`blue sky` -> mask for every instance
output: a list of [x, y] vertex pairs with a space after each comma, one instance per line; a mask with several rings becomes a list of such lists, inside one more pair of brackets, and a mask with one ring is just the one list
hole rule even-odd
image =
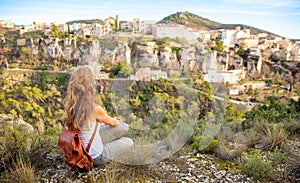
[[41, 0], [37, 1], [31, 0], [0, 0], [0, 19], [5, 20], [11, 20], [20, 25], [28, 25], [35, 21], [51, 23], [51, 22], [62, 23], [73, 20], [80, 19], [88, 19], [95, 18], [104, 19], [110, 16], [114, 17], [117, 13], [121, 20], [131, 20], [136, 17], [140, 17], [143, 20], [160, 20], [166, 16], [181, 11], [187, 11], [211, 20], [223, 23], [239, 23], [248, 25], [269, 31], [274, 33], [291, 39], [296, 38], [300, 39], [300, 0], [205, 0], [151, 0], [146, 1], [128, 0], [124, 1], [118, 0], [102, 1], [104, 0], [74, 0], [70, 1], [56, 0]]

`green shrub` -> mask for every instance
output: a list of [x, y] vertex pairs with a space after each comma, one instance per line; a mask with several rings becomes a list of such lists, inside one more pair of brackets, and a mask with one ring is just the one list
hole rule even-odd
[[42, 169], [51, 165], [51, 161], [47, 160], [47, 155], [51, 154], [54, 150], [56, 146], [57, 141], [56, 137], [45, 135], [38, 135], [37, 131], [31, 131], [21, 126], [16, 125], [12, 126], [6, 125], [1, 124], [0, 135], [0, 158], [1, 156], [0, 163], [0, 172], [5, 171], [11, 169], [14, 163], [20, 161], [27, 162], [36, 169]]
[[277, 148], [272, 152], [268, 152], [268, 158], [273, 164], [275, 166], [282, 164], [284, 164], [288, 162], [288, 155], [286, 153], [282, 152]]
[[293, 121], [289, 123], [285, 123], [283, 126], [284, 129], [290, 134], [300, 134], [300, 121], [299, 119], [294, 121]]
[[27, 149], [29, 142], [29, 140], [22, 135], [22, 132], [9, 128], [5, 127], [0, 130], [1, 137], [0, 140], [1, 144], [0, 149], [0, 155], [1, 159], [0, 164], [0, 171], [7, 170], [12, 164], [15, 161], [21, 156], [22, 156]]
[[244, 159], [245, 161], [239, 165], [242, 173], [246, 174], [251, 177], [255, 180], [263, 181], [264, 182], [268, 182], [276, 180], [278, 177], [279, 172], [274, 168], [274, 166], [271, 161], [264, 161], [262, 157], [258, 154], [260, 153], [255, 152], [254, 154], [250, 155], [245, 155]]
[[220, 143], [219, 142], [218, 140], [214, 140], [210, 137], [196, 136], [195, 136], [193, 140], [192, 147], [192, 149], [198, 150], [199, 152], [204, 153], [212, 153], [218, 148]]
[[242, 123], [243, 127], [243, 129], [248, 129], [254, 126], [256, 122], [257, 121], [263, 119], [268, 122], [271, 123], [280, 123], [287, 124], [292, 122], [300, 118], [300, 100], [297, 102], [293, 101], [295, 100], [290, 100], [288, 104], [289, 105], [284, 104], [281, 100], [272, 96], [268, 96], [266, 101], [264, 102], [268, 105], [259, 105], [255, 106], [252, 110], [245, 113], [245, 119]]
[[211, 140], [207, 147], [203, 148], [205, 149], [200, 150], [200, 152], [205, 153], [213, 153], [219, 146], [219, 141], [217, 140]]
[[198, 150], [200, 141], [201, 140], [201, 136], [195, 136], [193, 139], [193, 144], [192, 142], [191, 148], [195, 150]]

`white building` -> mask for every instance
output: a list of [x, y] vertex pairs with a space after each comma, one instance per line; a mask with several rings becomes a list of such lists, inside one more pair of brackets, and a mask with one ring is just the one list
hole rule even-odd
[[127, 32], [131, 31], [135, 34], [140, 34], [138, 33], [147, 34], [151, 34], [152, 32], [152, 27], [155, 23], [155, 21], [150, 21], [152, 20], [143, 21], [139, 19], [141, 18], [135, 18], [134, 17], [133, 22], [127, 21], [120, 24], [120, 29], [123, 30], [127, 31]]
[[120, 24], [120, 29], [122, 30], [126, 30], [131, 31], [133, 27], [133, 22], [127, 21]]
[[105, 23], [106, 25], [108, 24], [112, 25], [110, 24], [115, 24], [116, 22], [116, 21], [113, 17], [109, 17], [105, 19]]
[[212, 56], [211, 54], [211, 58], [208, 66], [207, 67], [206, 72], [204, 75], [204, 80], [209, 82], [216, 83], [228, 82], [231, 84], [235, 84], [242, 79], [244, 79], [246, 75], [245, 74], [244, 69], [234, 70], [230, 70], [226, 71], [222, 70], [219, 70], [219, 66], [217, 60], [217, 53], [216, 50]]
[[235, 33], [238, 31], [234, 30], [226, 29], [222, 31], [221, 37], [221, 41], [222, 41], [224, 46], [231, 47], [233, 47], [235, 43]]
[[59, 31], [62, 33], [68, 32], [69, 29], [68, 26], [69, 28], [68, 24], [59, 24], [57, 25], [56, 25]]
[[220, 31], [222, 31], [221, 36], [221, 41], [222, 41], [224, 46], [231, 47], [233, 47], [237, 42], [238, 44], [238, 40], [242, 39], [246, 39], [250, 38], [250, 29], [246, 29], [240, 30], [242, 29], [238, 26], [234, 29], [236, 30], [230, 29], [224, 29]]
[[189, 29], [182, 25], [176, 24], [157, 24], [152, 26], [152, 35], [158, 38], [162, 38], [166, 37], [173, 38], [183, 38], [187, 40], [197, 40], [197, 39], [199, 36], [199, 32], [190, 31]]
[[234, 95], [239, 95], [239, 90], [237, 89], [230, 89], [229, 91], [229, 95], [233, 96]]
[[33, 25], [35, 30], [45, 30], [47, 27], [46, 23], [44, 22], [34, 22]]
[[259, 39], [254, 36], [247, 38], [241, 38], [237, 40], [237, 44], [245, 46], [244, 47], [244, 49], [253, 48], [257, 48], [259, 43]]
[[166, 79], [167, 77], [167, 73], [163, 71], [159, 70], [152, 70], [150, 73], [150, 78], [153, 80], [157, 80], [161, 78]]
[[210, 82], [214, 83], [229, 82], [230, 84], [234, 84], [238, 83], [238, 81], [245, 78], [245, 72], [242, 70], [235, 70], [223, 71], [213, 70], [209, 70], [207, 74], [204, 74], [204, 80]]
[[95, 79], [99, 80], [100, 79], [109, 79], [109, 73], [106, 73], [102, 71], [100, 71], [95, 77]]
[[210, 32], [206, 31], [200, 31], [199, 34], [199, 39], [200, 37], [203, 41], [207, 41], [211, 39], [211, 35]]
[[133, 21], [133, 25], [132, 30], [134, 34], [137, 33], [139, 33], [144, 32], [145, 28], [145, 26], [144, 22], [139, 19], [141, 18], [134, 18]]
[[27, 32], [34, 31], [34, 29], [35, 31], [34, 26], [30, 25], [31, 26], [25, 26], [19, 29], [20, 30], [20, 34], [23, 34]]
[[148, 67], [144, 67], [146, 68], [140, 68], [135, 74], [131, 75], [130, 75], [128, 79], [133, 80], [141, 80], [150, 81], [151, 79], [153, 80], [157, 80], [161, 78], [162, 78], [166, 79], [167, 77], [167, 72], [166, 72], [159, 70], [152, 70]]
[[90, 36], [91, 34], [91, 29], [89, 27], [85, 27], [84, 29], [83, 27], [83, 32], [84, 36]]
[[77, 31], [82, 27], [81, 24], [77, 23], [74, 23], [70, 25], [70, 31]]

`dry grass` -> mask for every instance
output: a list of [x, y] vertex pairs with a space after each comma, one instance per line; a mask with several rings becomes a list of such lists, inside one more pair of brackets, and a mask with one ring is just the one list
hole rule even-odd
[[243, 152], [246, 151], [246, 147], [245, 146], [241, 144], [235, 143], [234, 146], [235, 159], [239, 161], [241, 161], [242, 155]]
[[258, 142], [259, 138], [257, 134], [257, 131], [254, 129], [252, 128], [242, 133], [238, 136], [237, 135], [236, 141], [237, 143], [245, 145], [248, 148], [254, 148], [255, 146]]
[[216, 151], [216, 156], [222, 159], [223, 160], [233, 160], [235, 159], [234, 154], [234, 150], [229, 148], [230, 147], [224, 146], [226, 145], [221, 145]]
[[260, 120], [262, 121], [257, 121], [254, 126], [254, 127], [244, 132], [239, 136], [237, 137], [236, 141], [241, 144], [243, 144], [249, 148], [258, 148], [264, 150], [274, 150], [275, 148], [282, 149], [286, 144], [288, 135], [287, 134], [284, 128], [278, 124], [269, 124], [264, 120]]
[[275, 148], [282, 149], [286, 143], [287, 142], [287, 138], [288, 136], [286, 132], [281, 126], [277, 125], [268, 126], [266, 122], [263, 120], [261, 121], [256, 123], [254, 127], [259, 137], [259, 148], [261, 148], [263, 150], [274, 150]]
[[133, 182], [135, 183], [148, 181], [152, 179], [153, 181], [154, 179], [149, 173], [149, 167], [146, 165], [142, 166], [134, 165], [127, 165], [115, 162], [111, 162], [105, 165], [105, 169], [106, 169], [102, 176], [96, 181], [95, 182], [115, 183], [116, 182]]
[[31, 167], [30, 163], [26, 163], [21, 160], [18, 160], [18, 162], [13, 164], [13, 165], [9, 171], [7, 172], [1, 181], [5, 182], [20, 183], [34, 183], [35, 181], [34, 177], [35, 172], [33, 168]]
[[234, 143], [233, 147], [229, 147], [225, 145], [221, 145], [216, 151], [216, 155], [223, 160], [234, 160], [241, 161], [242, 153], [246, 151], [246, 149], [247, 149], [245, 145], [237, 143]]
[[[124, 183], [134, 183], [157, 182], [176, 182], [175, 178], [169, 170], [162, 166], [166, 166], [173, 164], [177, 166], [180, 169], [186, 170], [188, 168], [183, 160], [179, 159], [177, 155], [175, 155], [163, 161], [165, 162], [164, 165], [160, 163], [156, 163], [145, 165], [127, 165], [115, 162], [111, 162], [105, 165], [101, 168], [103, 169], [105, 168], [105, 172], [99, 170], [102, 169], [95, 169], [95, 175], [93, 172], [90, 176], [88, 182], [97, 182], [113, 183], [117, 182]], [[100, 171], [102, 175], [99, 176]]]

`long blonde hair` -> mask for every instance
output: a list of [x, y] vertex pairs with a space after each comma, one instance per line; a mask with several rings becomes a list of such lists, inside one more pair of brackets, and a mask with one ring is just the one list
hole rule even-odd
[[95, 111], [94, 107], [96, 102], [96, 94], [94, 78], [92, 71], [90, 70], [88, 66], [80, 66], [75, 69], [71, 75], [68, 86], [67, 91], [67, 95], [65, 99], [64, 105], [65, 109], [65, 115], [63, 119], [64, 124], [68, 126], [68, 128], [75, 131], [79, 131], [82, 129], [89, 129], [89, 122], [95, 119]]

